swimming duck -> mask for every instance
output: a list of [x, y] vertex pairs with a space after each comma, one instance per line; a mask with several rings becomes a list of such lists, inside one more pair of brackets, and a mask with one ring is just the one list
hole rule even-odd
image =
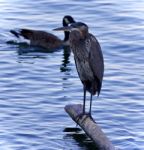
[[[61, 47], [62, 46], [68, 46], [69, 44], [69, 31], [64, 31], [64, 39], [62, 40], [56, 36], [50, 33], [43, 31], [39, 30], [25, 29], [24, 28], [22, 29], [17, 30], [19, 31], [15, 30], [10, 30], [10, 32], [18, 38], [22, 37], [29, 40], [30, 41], [30, 45], [35, 46], [39, 46], [43, 48], [50, 49], [56, 49]], [[71, 24], [71, 23], [75, 23], [75, 21], [72, 16], [67, 15], [63, 17], [63, 22], [62, 20], [63, 27], [65, 27]]]

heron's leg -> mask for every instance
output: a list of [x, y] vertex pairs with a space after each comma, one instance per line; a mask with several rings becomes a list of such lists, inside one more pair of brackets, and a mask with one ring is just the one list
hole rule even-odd
[[[84, 100], [83, 112], [82, 116], [80, 114], [79, 118], [82, 117], [83, 115], [86, 116], [84, 120], [83, 121], [88, 117], [90, 117], [92, 121], [93, 120], [95, 122], [91, 114], [92, 100], [92, 98], [93, 96], [91, 92], [90, 99], [90, 108], [88, 113], [85, 113], [85, 102]], [[85, 93], [87, 92], [85, 91], [84, 96], [85, 94], [85, 96], [86, 98], [86, 94]]]
[[92, 101], [92, 96], [93, 96], [91, 92], [90, 101], [90, 105], [89, 114], [91, 117], [91, 113]]
[[86, 95], [86, 89], [87, 88], [83, 87], [84, 94], [83, 99], [83, 114], [85, 114], [85, 107]]
[[83, 87], [83, 95], [84, 93], [83, 98], [83, 112], [77, 115], [76, 118], [77, 122], [81, 117], [82, 119], [83, 115], [87, 114], [85, 113], [85, 109], [86, 95], [86, 89], [84, 85]]

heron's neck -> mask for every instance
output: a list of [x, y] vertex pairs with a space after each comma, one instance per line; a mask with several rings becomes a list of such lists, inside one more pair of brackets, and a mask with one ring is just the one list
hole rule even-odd
[[81, 37], [84, 39], [86, 39], [88, 35], [88, 30], [85, 30], [81, 32]]

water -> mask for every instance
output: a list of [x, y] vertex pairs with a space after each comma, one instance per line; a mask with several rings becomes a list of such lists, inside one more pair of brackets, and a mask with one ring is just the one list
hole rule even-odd
[[102, 90], [101, 94], [99, 98], [94, 97], [92, 112], [94, 118], [115, 146], [122, 150], [143, 150], [144, 148], [144, 82], [144, 47], [143, 43], [144, 37], [144, 20], [143, 16], [144, 12], [143, 8], [144, 4], [144, 0], [123, 0], [119, 1], [109, 0], [74, 1], [41, 0], [37, 1], [27, 0], [6, 0], [8, 1], [0, 0], [0, 71], [0, 123], [0, 149], [5, 150], [93, 150], [93, 143], [89, 141], [83, 131], [75, 132], [71, 131], [76, 125], [68, 116], [63, 109], [65, 105], [71, 103], [82, 103], [82, 85], [77, 74], [72, 54], [70, 55], [67, 50], [62, 49], [51, 53], [45, 53], [41, 51], [32, 52], [36, 49], [22, 45], [7, 44], [6, 42], [10, 40], [16, 40], [9, 32], [10, 29], [25, 27], [35, 29], [41, 29], [56, 34], [63, 39], [63, 33], [52, 32], [52, 29], [61, 25], [61, 21], [63, 16], [68, 14], [73, 16], [78, 21], [82, 21], [88, 24], [90, 30], [98, 39], [101, 44], [105, 61], [105, 72]]

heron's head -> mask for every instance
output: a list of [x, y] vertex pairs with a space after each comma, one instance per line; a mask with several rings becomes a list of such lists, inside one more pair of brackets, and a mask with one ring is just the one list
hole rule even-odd
[[62, 27], [54, 29], [56, 31], [67, 31], [71, 32], [75, 31], [79, 32], [82, 37], [85, 37], [88, 33], [88, 26], [85, 24], [81, 22], [75, 22], [77, 23], [72, 23], [70, 26]]
[[75, 23], [75, 21], [72, 16], [66, 15], [65, 17], [64, 15], [63, 21], [63, 25], [64, 27], [70, 25], [71, 23]]

